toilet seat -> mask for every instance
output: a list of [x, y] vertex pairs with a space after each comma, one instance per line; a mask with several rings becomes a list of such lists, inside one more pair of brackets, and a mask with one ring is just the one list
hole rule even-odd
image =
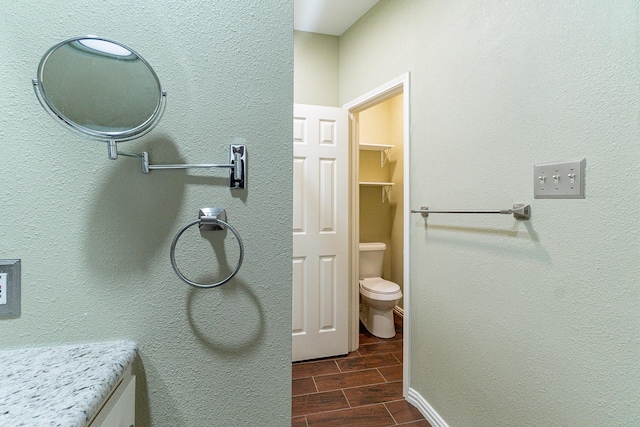
[[402, 297], [402, 293], [398, 284], [381, 278], [380, 276], [375, 278], [364, 278], [359, 281], [361, 294], [370, 298], [378, 300], [394, 300]]
[[360, 281], [361, 284], [364, 289], [374, 293], [384, 294], [388, 294], [395, 293], [401, 289], [396, 283], [382, 279], [380, 276], [375, 278], [365, 278]]

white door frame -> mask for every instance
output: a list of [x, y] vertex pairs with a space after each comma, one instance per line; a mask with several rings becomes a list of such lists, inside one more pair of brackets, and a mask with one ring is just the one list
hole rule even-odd
[[[404, 195], [403, 218], [404, 251], [403, 256], [403, 384], [403, 396], [407, 397], [410, 383], [410, 302], [410, 258], [409, 254], [410, 242], [409, 238], [410, 212], [410, 165], [409, 161], [410, 145], [410, 76], [408, 72], [343, 105], [353, 119], [353, 114], [366, 109], [401, 93], [403, 94], [403, 129]], [[350, 308], [349, 312], [350, 332], [350, 352], [358, 348], [359, 334], [359, 289], [358, 285], [359, 237], [359, 205], [351, 202], [350, 235], [351, 265]], [[350, 200], [359, 200], [358, 174], [359, 168], [358, 160], [357, 131], [354, 125], [354, 121], [350, 119], [350, 167], [351, 171], [350, 186], [351, 191]]]

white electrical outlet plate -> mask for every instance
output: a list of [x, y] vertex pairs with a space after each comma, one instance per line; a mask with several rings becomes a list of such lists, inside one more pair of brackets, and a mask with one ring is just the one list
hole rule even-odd
[[7, 302], [7, 273], [0, 273], [0, 305], [5, 305]]
[[538, 199], [543, 198], [568, 199], [585, 198], [585, 175], [586, 159], [572, 161], [556, 162], [537, 164], [534, 165], [534, 198]]
[[21, 261], [18, 259], [0, 259], [0, 318], [14, 318], [20, 316], [20, 308], [21, 294], [20, 290], [21, 274]]
[[7, 303], [7, 273], [0, 273], [0, 305], [3, 305]]

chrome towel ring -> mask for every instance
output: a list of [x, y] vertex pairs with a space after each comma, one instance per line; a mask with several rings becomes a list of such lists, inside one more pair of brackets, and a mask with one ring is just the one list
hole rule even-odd
[[[212, 208], [204, 208], [199, 210], [199, 218], [189, 223], [180, 229], [175, 236], [172, 242], [170, 252], [170, 258], [173, 269], [179, 278], [189, 285], [200, 288], [214, 288], [230, 281], [240, 269], [243, 260], [244, 252], [244, 246], [241, 238], [236, 229], [226, 222], [226, 212], [224, 209]], [[209, 284], [201, 284], [190, 280], [181, 273], [177, 266], [175, 258], [175, 250], [177, 242], [182, 234], [189, 228], [195, 224], [199, 224], [200, 229], [205, 231], [214, 230], [222, 230], [227, 227], [235, 236], [239, 245], [239, 259], [235, 268], [228, 277], [218, 282]]]

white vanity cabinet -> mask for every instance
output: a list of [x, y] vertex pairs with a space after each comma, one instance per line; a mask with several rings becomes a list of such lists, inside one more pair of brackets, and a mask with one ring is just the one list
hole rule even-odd
[[135, 423], [135, 391], [136, 377], [130, 374], [130, 370], [128, 370], [123, 379], [107, 400], [96, 416], [88, 427], [134, 427]]

